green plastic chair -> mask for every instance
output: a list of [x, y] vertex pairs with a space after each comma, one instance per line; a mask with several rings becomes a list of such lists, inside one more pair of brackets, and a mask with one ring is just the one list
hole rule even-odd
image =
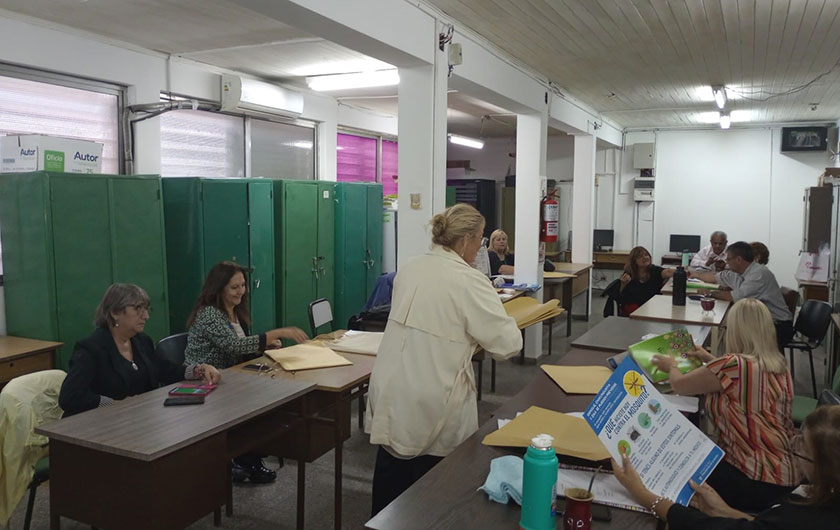
[[[801, 396], [795, 395], [792, 404], [792, 414], [795, 425], [800, 425], [805, 419], [821, 402], [820, 400], [805, 396]], [[840, 394], [840, 366], [838, 366], [833, 378], [831, 391], [835, 394]], [[830, 391], [826, 390], [824, 393]]]

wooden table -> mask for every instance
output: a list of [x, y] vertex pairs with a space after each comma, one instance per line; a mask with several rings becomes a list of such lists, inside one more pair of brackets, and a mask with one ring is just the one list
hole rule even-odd
[[[556, 293], [556, 287], [561, 286], [563, 290], [560, 299], [562, 303], [561, 306], [566, 312], [567, 331], [566, 336], [570, 336], [571, 332], [572, 316], [573, 282], [579, 277], [575, 274], [556, 271], [552, 272], [544, 272], [543, 280], [546, 291], [551, 291], [547, 294], [549, 299], [557, 298]], [[551, 353], [552, 329], [554, 319], [552, 318], [549, 323], [549, 356]]]
[[[592, 264], [595, 268], [618, 270], [623, 270], [629, 258], [629, 251], [623, 251], [617, 250], [615, 251], [593, 251]], [[566, 250], [563, 254], [564, 260], [571, 260], [571, 251]]]
[[181, 529], [212, 512], [218, 525], [230, 478], [230, 458], [257, 448], [259, 444], [284, 433], [301, 419], [289, 405], [315, 388], [311, 382], [274, 380], [264, 377], [250, 377], [232, 370], [224, 370], [222, 384], [207, 397], [204, 406], [162, 407], [171, 385], [36, 428], [36, 432], [50, 437], [50, 529], [59, 530], [61, 515], [100, 528], [128, 530]]
[[657, 295], [630, 314], [629, 318], [659, 322], [702, 325], [711, 327], [711, 342], [713, 353], [717, 348], [720, 339], [719, 330], [726, 313], [731, 305], [731, 301], [715, 300], [715, 308], [712, 314], [704, 315], [699, 301], [687, 299], [685, 306], [673, 306], [671, 295]]
[[[583, 411], [594, 395], [568, 395], [542, 371], [521, 391], [502, 406], [490, 420], [481, 426], [477, 432], [461, 444], [448, 456], [365, 525], [367, 529], [434, 530], [477, 528], [485, 530], [509, 530], [518, 528], [521, 509], [513, 503], [503, 505], [489, 500], [485, 493], [476, 489], [484, 483], [489, 471], [490, 461], [496, 457], [512, 454], [523, 455], [524, 449], [485, 446], [480, 443], [485, 435], [497, 429], [497, 418], [513, 418], [516, 413], [534, 405], [563, 412]], [[653, 516], [612, 507], [612, 522], [592, 521], [593, 530], [613, 528], [625, 530], [654, 530], [657, 525]], [[566, 365], [606, 364], [606, 360], [612, 353], [573, 349], [557, 363]], [[587, 463], [576, 458], [568, 462]], [[563, 527], [558, 518], [558, 529]]]
[[64, 343], [38, 340], [11, 336], [0, 336], [0, 389], [13, 378], [30, 373], [54, 368], [56, 352]]
[[563, 306], [569, 313], [568, 319], [572, 318], [571, 310], [572, 304], [572, 297], [576, 296], [582, 292], [587, 291], [586, 302], [586, 309], [582, 318], [588, 321], [589, 315], [589, 301], [590, 297], [588, 292], [590, 288], [590, 271], [592, 264], [577, 263], [557, 262], [555, 265], [555, 272], [571, 274], [577, 277], [571, 281], [571, 294], [566, 300], [566, 291], [564, 287], [564, 297]]
[[697, 344], [703, 345], [710, 334], [711, 326], [705, 325], [687, 325], [670, 322], [662, 322], [633, 319], [615, 316], [610, 316], [600, 322], [571, 343], [571, 347], [609, 351], [617, 354], [627, 350], [628, 346], [642, 340], [642, 336], [650, 334], [658, 335], [685, 326], [691, 334]]
[[829, 291], [827, 282], [797, 281], [798, 287], [802, 290], [803, 296], [803, 302], [811, 299], [828, 302]]
[[[305, 504], [305, 462], [312, 462], [334, 448], [335, 467], [334, 478], [334, 528], [341, 529], [342, 513], [342, 488], [343, 442], [350, 438], [351, 406], [352, 400], [363, 395], [366, 390], [376, 357], [368, 355], [339, 352], [342, 356], [351, 361], [353, 365], [293, 372], [286, 371], [268, 357], [240, 364], [230, 369], [249, 377], [275, 381], [279, 384], [290, 380], [315, 385], [315, 389], [302, 398], [303, 427], [292, 432], [287, 436], [274, 439], [260, 447], [260, 451], [280, 457], [296, 459], [298, 463], [298, 493], [297, 520], [299, 529], [304, 528]], [[269, 374], [261, 374], [241, 368], [256, 362], [262, 362], [275, 369]], [[230, 489], [227, 495], [233, 496]]]

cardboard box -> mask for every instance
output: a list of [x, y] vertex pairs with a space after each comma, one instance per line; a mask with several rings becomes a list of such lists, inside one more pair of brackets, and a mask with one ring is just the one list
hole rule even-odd
[[82, 173], [102, 173], [102, 160], [103, 144], [94, 142], [68, 138], [39, 135], [0, 136], [0, 173], [16, 173], [43, 170], [57, 172]]

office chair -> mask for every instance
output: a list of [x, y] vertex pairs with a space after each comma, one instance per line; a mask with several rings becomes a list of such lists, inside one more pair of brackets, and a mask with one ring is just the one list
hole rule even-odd
[[[817, 398], [816, 381], [813, 360], [813, 349], [819, 347], [825, 336], [831, 322], [832, 306], [825, 302], [814, 300], [807, 300], [803, 305], [794, 325], [794, 338], [784, 346], [790, 351], [791, 378], [795, 381], [794, 349], [808, 351], [812, 382], [813, 398]], [[806, 340], [795, 340], [797, 333], [801, 334]]]
[[780, 287], [781, 292], [786, 304], [792, 315], [796, 315], [796, 308], [799, 302], [799, 295], [798, 291], [787, 287]]
[[183, 365], [185, 360], [185, 351], [187, 344], [188, 333], [184, 332], [166, 337], [160, 340], [157, 345], [157, 354], [162, 358], [176, 365]]
[[37, 487], [49, 478], [48, 437], [33, 432], [38, 426], [60, 419], [63, 413], [58, 404], [59, 392], [66, 375], [62, 370], [46, 370], [17, 377], [10, 381], [0, 392], [0, 479], [7, 487], [0, 495], [0, 519], [7, 520], [28, 489], [29, 493], [24, 522], [24, 530], [29, 530]]
[[320, 326], [329, 324], [331, 331], [334, 330], [333, 315], [329, 301], [325, 297], [314, 301], [309, 304], [308, 311], [312, 336], [314, 337], [318, 334], [317, 330]]
[[795, 425], [800, 425], [805, 419], [817, 406], [825, 404], [840, 404], [840, 397], [837, 396], [840, 394], [840, 365], [834, 373], [831, 388], [823, 390], [818, 399], [805, 396], [794, 395], [792, 405], [792, 414]]

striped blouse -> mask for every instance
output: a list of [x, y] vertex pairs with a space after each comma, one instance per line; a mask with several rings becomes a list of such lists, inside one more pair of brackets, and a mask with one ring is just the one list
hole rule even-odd
[[718, 443], [725, 452], [725, 460], [753, 480], [784, 486], [791, 486], [799, 483], [799, 474], [794, 466], [790, 444], [794, 431], [792, 416], [793, 383], [788, 372], [779, 374], [762, 372], [756, 359], [739, 355], [727, 354], [707, 364], [707, 368], [720, 379], [723, 390], [706, 396], [706, 410], [719, 435]]

